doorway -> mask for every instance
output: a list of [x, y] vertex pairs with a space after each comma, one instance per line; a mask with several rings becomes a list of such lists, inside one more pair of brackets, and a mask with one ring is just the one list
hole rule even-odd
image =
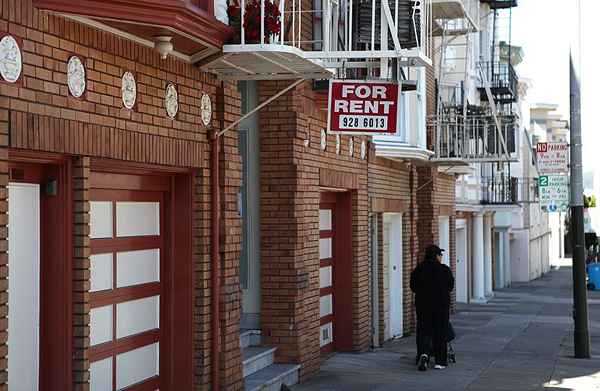
[[39, 360], [40, 350], [39, 346], [40, 328], [40, 190], [39, 184], [27, 183], [9, 183], [8, 189], [9, 207], [8, 212], [9, 248], [9, 277], [8, 350], [8, 386], [10, 390], [19, 391], [37, 391], [39, 387]]
[[457, 220], [456, 225], [456, 248], [457, 252], [456, 277], [456, 298], [457, 302], [468, 303], [468, 272], [467, 237], [466, 220]]
[[[260, 259], [260, 168], [260, 152], [259, 119], [258, 112], [241, 121], [238, 133], [238, 148], [242, 161], [242, 183], [238, 199], [238, 213], [242, 220], [242, 242], [240, 258], [240, 282], [242, 289], [242, 302], [241, 329], [260, 329], [260, 304], [261, 300], [260, 289], [261, 264]], [[241, 96], [242, 114], [248, 113], [258, 105], [258, 84], [254, 81], [241, 81], [238, 86]]]
[[389, 297], [389, 312], [390, 310], [389, 322], [390, 338], [401, 337], [403, 333], [403, 253], [402, 230], [402, 214], [393, 214], [387, 213], [383, 215], [383, 247], [384, 264], [387, 265], [388, 275]]

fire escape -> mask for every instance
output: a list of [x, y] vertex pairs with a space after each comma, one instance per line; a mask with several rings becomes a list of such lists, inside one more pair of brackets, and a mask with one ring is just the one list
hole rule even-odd
[[[518, 80], [510, 61], [505, 63], [501, 59], [496, 37], [497, 33], [497, 15], [500, 9], [509, 9], [517, 4], [513, 1], [473, 1], [471, 7], [478, 12], [470, 18], [485, 23], [489, 16], [479, 14], [480, 2], [488, 4], [493, 18], [493, 37], [490, 49], [482, 50], [479, 57], [484, 59], [488, 50], [489, 61], [475, 61], [474, 46], [471, 41], [480, 28], [475, 24], [469, 25], [464, 21], [470, 19], [453, 19], [439, 20], [439, 27], [434, 29], [434, 35], [439, 36], [435, 52], [439, 60], [436, 68], [438, 98], [436, 115], [429, 119], [429, 131], [434, 141], [435, 156], [431, 159], [438, 165], [454, 167], [465, 166], [475, 163], [508, 163], [517, 161], [516, 153], [516, 131], [518, 127], [518, 118], [512, 113], [511, 104], [517, 100], [518, 94], [517, 88]], [[485, 42], [487, 29], [480, 33], [480, 39]], [[472, 85], [473, 75], [477, 76], [478, 82], [476, 86]], [[473, 91], [480, 91], [478, 97]]]

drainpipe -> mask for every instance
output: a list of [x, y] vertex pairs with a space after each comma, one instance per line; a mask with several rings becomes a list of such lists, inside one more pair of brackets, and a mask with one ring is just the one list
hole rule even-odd
[[[211, 179], [211, 278], [211, 337], [212, 341], [211, 346], [211, 389], [217, 391], [221, 388], [219, 386], [220, 346], [219, 342], [220, 312], [219, 304], [220, 292], [220, 254], [219, 250], [220, 242], [220, 220], [219, 173], [219, 150], [220, 150], [218, 129], [212, 134], [211, 147], [211, 168], [212, 172]], [[224, 125], [224, 117], [222, 117], [220, 127], [222, 129]], [[221, 94], [225, 90], [222, 82], [221, 87]], [[221, 97], [221, 103], [224, 107], [223, 101], [224, 97]], [[224, 116], [224, 110], [221, 110], [222, 115]]]

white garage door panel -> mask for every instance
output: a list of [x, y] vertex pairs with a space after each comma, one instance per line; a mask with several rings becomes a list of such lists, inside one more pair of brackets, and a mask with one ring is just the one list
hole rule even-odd
[[160, 235], [160, 203], [156, 202], [116, 202], [116, 216], [117, 220], [116, 225], [117, 236], [121, 237]]
[[109, 357], [103, 360], [97, 361], [90, 364], [90, 391], [112, 391], [112, 358]]
[[9, 194], [8, 222], [9, 248], [9, 279], [8, 296], [9, 300], [8, 325], [8, 355], [10, 359], [8, 363], [8, 389], [12, 391], [33, 391], [38, 390], [39, 352], [39, 310], [40, 226], [40, 194], [38, 185], [28, 184], [10, 184], [8, 188]]
[[108, 238], [112, 237], [113, 221], [112, 202], [108, 201], [92, 201], [90, 204], [90, 238], [94, 239], [99, 238]]
[[159, 375], [159, 343], [149, 345], [118, 355], [116, 359], [117, 385], [117, 389], [121, 389], [140, 382], [155, 376]]
[[117, 304], [117, 338], [121, 338], [150, 330], [159, 328], [159, 322], [160, 316], [159, 311], [160, 301], [159, 296], [150, 297]]
[[92, 292], [112, 289], [113, 279], [113, 256], [112, 252], [107, 254], [95, 254], [90, 257], [90, 280], [91, 284], [90, 291]]
[[111, 341], [113, 337], [112, 333], [113, 327], [112, 328], [113, 310], [112, 305], [105, 306], [96, 308], [92, 308], [90, 312], [90, 344], [92, 346]]
[[160, 249], [150, 249], [148, 250], [143, 250], [123, 252], [117, 253], [117, 287], [121, 287], [160, 281]]

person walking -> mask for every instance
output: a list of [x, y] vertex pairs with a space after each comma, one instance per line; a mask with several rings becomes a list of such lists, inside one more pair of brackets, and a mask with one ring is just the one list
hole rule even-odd
[[454, 278], [450, 268], [442, 263], [443, 250], [434, 244], [426, 248], [424, 260], [412, 271], [410, 279], [410, 288], [415, 294], [415, 303], [417, 315], [417, 364], [420, 371], [427, 370], [432, 346], [435, 359], [435, 369], [445, 369], [447, 365], [447, 334], [449, 326], [450, 294], [454, 288]]

